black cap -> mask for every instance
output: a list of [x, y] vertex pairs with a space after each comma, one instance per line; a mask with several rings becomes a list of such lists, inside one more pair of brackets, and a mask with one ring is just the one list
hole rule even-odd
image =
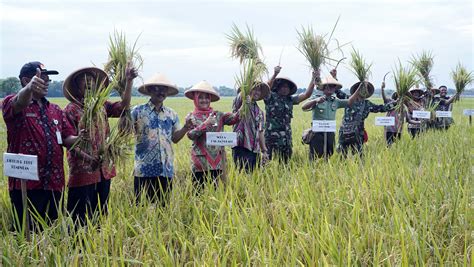
[[59, 74], [58, 71], [54, 70], [49, 70], [45, 69], [43, 64], [37, 61], [33, 61], [35, 62], [31, 62], [24, 64], [20, 71], [20, 76], [19, 74], [20, 81], [22, 77], [31, 77], [35, 75], [36, 73], [36, 69], [39, 68], [41, 72], [41, 74], [51, 75], [55, 75]]

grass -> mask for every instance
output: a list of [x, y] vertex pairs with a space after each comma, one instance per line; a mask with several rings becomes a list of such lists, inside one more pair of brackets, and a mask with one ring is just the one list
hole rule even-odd
[[[179, 265], [267, 265], [271, 266], [320, 265], [457, 265], [472, 266], [474, 213], [473, 206], [474, 184], [472, 180], [473, 130], [462, 110], [473, 106], [474, 99], [462, 99], [454, 105], [453, 115], [456, 124], [444, 132], [427, 132], [415, 140], [411, 140], [405, 129], [401, 140], [390, 149], [386, 149], [382, 128], [374, 126], [374, 113], [365, 120], [370, 139], [364, 148], [365, 157], [363, 161], [353, 158], [343, 161], [335, 154], [329, 161], [308, 162], [308, 147], [301, 144], [300, 137], [303, 130], [310, 122], [311, 114], [302, 112], [296, 105], [292, 122], [294, 155], [287, 167], [273, 161], [266, 167], [248, 175], [237, 173], [230, 162], [228, 187], [214, 189], [208, 185], [199, 197], [191, 191], [190, 149], [192, 143], [186, 138], [174, 147], [177, 172], [169, 206], [162, 208], [145, 202], [142, 206], [135, 207], [133, 193], [132, 160], [126, 168], [119, 168], [117, 177], [113, 179], [110, 198], [109, 215], [103, 218], [100, 230], [94, 225], [71, 232], [71, 219], [64, 215], [50, 228], [33, 236], [30, 243], [8, 230], [12, 220], [5, 176], [0, 183], [0, 252], [3, 265]], [[164, 103], [177, 111], [181, 120], [193, 108], [191, 103], [180, 98], [170, 98]], [[231, 97], [212, 104], [216, 110], [231, 111]], [[146, 103], [146, 98], [133, 98], [132, 103]], [[6, 138], [1, 138], [2, 151], [6, 151]], [[64, 99], [51, 99], [63, 106], [67, 103]], [[5, 125], [1, 123], [1, 134], [5, 136]], [[338, 112], [337, 121], [341, 120], [342, 112]]]

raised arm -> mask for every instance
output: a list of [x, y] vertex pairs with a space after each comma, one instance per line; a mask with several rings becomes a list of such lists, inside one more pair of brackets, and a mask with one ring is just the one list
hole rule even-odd
[[293, 104], [298, 104], [307, 99], [312, 95], [314, 90], [315, 84], [320, 82], [320, 71], [318, 70], [313, 70], [312, 75], [312, 77], [309, 85], [305, 92], [298, 95], [297, 98], [296, 102]]
[[[28, 84], [19, 91], [12, 103], [13, 109], [14, 114], [18, 114], [29, 105], [32, 100], [34, 92], [43, 95], [47, 89], [48, 85], [44, 80], [40, 78], [41, 76], [41, 71], [37, 67], [36, 75], [32, 77]], [[21, 78], [26, 80], [26, 77]]]
[[272, 76], [268, 82], [269, 87], [272, 88], [274, 82], [277, 76], [280, 72], [281, 70], [281, 66], [278, 66], [274, 67], [274, 72]]
[[385, 82], [382, 82], [381, 89], [381, 93], [384, 103], [388, 103], [390, 100], [386, 97], [385, 90], [384, 91], [385, 87]]
[[131, 93], [133, 84], [133, 80], [138, 76], [138, 73], [136, 69], [132, 66], [132, 62], [130, 60], [127, 64], [125, 73], [126, 79], [126, 87], [124, 92], [122, 96], [121, 105], [122, 110], [126, 110], [129, 109], [131, 101]]

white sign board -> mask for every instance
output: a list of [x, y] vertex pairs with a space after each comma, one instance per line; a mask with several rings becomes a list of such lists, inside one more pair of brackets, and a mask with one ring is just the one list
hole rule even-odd
[[39, 179], [38, 171], [37, 156], [35, 155], [16, 154], [10, 153], [4, 153], [3, 157], [4, 171], [4, 175], [9, 177], [13, 177], [28, 180], [33, 180], [38, 181]]
[[394, 126], [395, 124], [395, 117], [375, 117], [375, 125], [378, 126]]
[[237, 134], [234, 132], [207, 132], [206, 135], [206, 145], [213, 146], [236, 146], [237, 144]]
[[452, 116], [452, 112], [450, 111], [436, 111], [436, 117], [439, 118], [451, 118]]
[[463, 113], [465, 116], [470, 116], [474, 115], [474, 109], [465, 109], [464, 108]]
[[313, 120], [312, 129], [313, 132], [336, 132], [336, 120]]
[[427, 111], [414, 110], [413, 113], [413, 118], [426, 119], [430, 119], [431, 117], [431, 112]]

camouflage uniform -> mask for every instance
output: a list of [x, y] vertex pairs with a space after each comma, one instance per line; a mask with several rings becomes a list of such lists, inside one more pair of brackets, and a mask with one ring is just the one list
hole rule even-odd
[[391, 102], [383, 105], [377, 105], [373, 103], [368, 100], [363, 100], [353, 103], [351, 107], [346, 107], [341, 126], [339, 132], [339, 149], [344, 155], [347, 154], [349, 148], [356, 152], [362, 153], [362, 147], [364, 140], [364, 120], [368, 117], [369, 113], [375, 113], [386, 112], [395, 109], [395, 102]]
[[[435, 97], [433, 101], [436, 106], [436, 111], [451, 111], [452, 109], [452, 104], [447, 104], [447, 101], [451, 98], [446, 96], [442, 97], [441, 96], [439, 97]], [[453, 118], [436, 118], [435, 120], [434, 127], [437, 129], [448, 129], [454, 122]]]
[[272, 158], [272, 154], [277, 153], [286, 161], [292, 156], [292, 139], [291, 120], [293, 117], [293, 105], [297, 103], [298, 97], [297, 95], [289, 96], [279, 96], [276, 92], [272, 92], [264, 101], [266, 105], [265, 140], [268, 151], [269, 157]]

